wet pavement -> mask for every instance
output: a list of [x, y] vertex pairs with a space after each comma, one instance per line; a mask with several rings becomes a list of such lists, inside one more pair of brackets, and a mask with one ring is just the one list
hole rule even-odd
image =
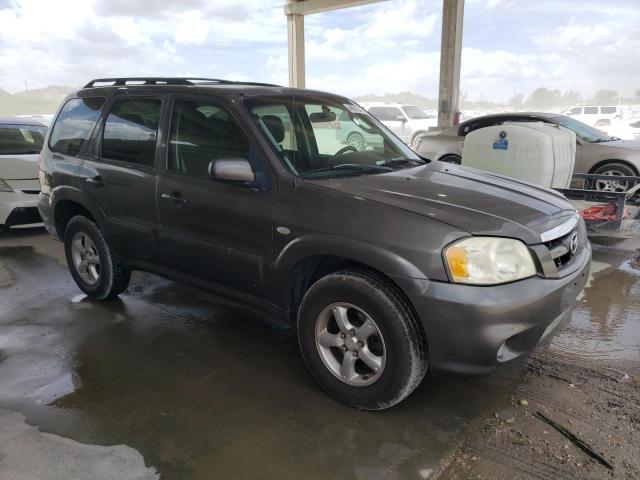
[[[87, 446], [126, 445], [139, 454], [148, 468], [144, 475], [156, 470], [163, 479], [239, 478], [427, 479], [472, 423], [509, 398], [521, 382], [522, 372], [517, 366], [483, 379], [427, 378], [419, 388], [401, 404], [386, 412], [360, 412], [330, 399], [310, 378], [299, 355], [293, 330], [240, 308], [205, 292], [150, 275], [135, 273], [129, 290], [118, 299], [101, 303], [87, 300], [75, 286], [65, 266], [61, 244], [39, 230], [0, 232], [0, 409], [25, 414], [28, 425]], [[598, 250], [595, 255], [595, 277], [582, 297], [567, 329], [553, 340], [549, 349], [567, 356], [637, 360], [640, 341], [639, 304], [640, 278], [627, 255]], [[7, 453], [0, 448], [0, 473]]]

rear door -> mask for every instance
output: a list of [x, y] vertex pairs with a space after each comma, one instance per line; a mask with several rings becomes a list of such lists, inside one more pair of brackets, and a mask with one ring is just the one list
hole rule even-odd
[[[256, 296], [263, 296], [264, 273], [273, 256], [273, 225], [275, 209], [275, 188], [270, 184], [269, 175], [261, 155], [247, 133], [250, 127], [238, 119], [231, 106], [222, 100], [216, 101], [206, 98], [176, 96], [174, 100], [170, 117], [167, 121], [168, 139], [165, 170], [159, 176], [157, 195], [160, 218], [160, 261], [166, 266], [199, 277], [208, 281]], [[243, 158], [249, 161], [257, 179], [255, 184], [249, 185], [213, 180], [209, 174], [209, 165], [215, 159]]]
[[152, 259], [156, 252], [156, 242], [158, 227], [158, 219], [155, 194], [157, 174], [155, 165], [160, 123], [164, 103], [162, 96], [128, 95], [118, 95], [112, 100], [103, 117], [93, 156], [83, 163], [84, 191], [94, 199], [104, 215], [105, 233], [115, 253], [133, 258]]

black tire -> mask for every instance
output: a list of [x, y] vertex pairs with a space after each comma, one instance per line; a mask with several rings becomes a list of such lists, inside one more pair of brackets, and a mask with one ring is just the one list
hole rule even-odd
[[447, 163], [450, 163], [459, 165], [461, 164], [461, 160], [460, 156], [453, 154], [447, 154], [440, 158], [440, 161]]
[[[379, 410], [389, 408], [404, 399], [420, 384], [429, 366], [426, 341], [416, 318], [406, 300], [380, 275], [361, 270], [344, 270], [325, 276], [312, 285], [303, 297], [298, 316], [298, 337], [303, 357], [311, 373], [318, 383], [331, 395], [342, 402], [360, 409]], [[374, 321], [383, 340], [385, 359], [384, 368], [373, 384], [353, 386], [340, 379], [326, 366], [316, 342], [316, 323], [327, 306], [338, 302], [345, 302], [366, 311]]]
[[[616, 175], [621, 176], [637, 176], [638, 172], [631, 166], [623, 162], [609, 161], [600, 166], [591, 173], [596, 174], [601, 174], [599, 175], [611, 174], [614, 179]], [[598, 190], [607, 191], [602, 181], [594, 180], [587, 180], [585, 183], [585, 188], [593, 190]], [[620, 182], [622, 183], [626, 185], [626, 182]]]
[[[128, 287], [130, 280], [131, 272], [123, 267], [113, 255], [101, 231], [93, 221], [82, 215], [72, 217], [67, 225], [64, 235], [65, 254], [70, 272], [79, 288], [89, 297], [99, 300], [104, 300], [116, 297]], [[100, 263], [99, 277], [95, 284], [89, 284], [81, 277], [75, 265], [72, 254], [72, 240], [80, 232], [89, 237], [95, 247]]]

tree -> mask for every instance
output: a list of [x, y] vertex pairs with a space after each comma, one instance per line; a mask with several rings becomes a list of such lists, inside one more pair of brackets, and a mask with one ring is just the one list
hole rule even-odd
[[524, 102], [524, 94], [520, 93], [514, 93], [514, 95], [508, 100], [507, 104], [515, 108], [520, 108], [523, 106]]
[[569, 106], [579, 104], [583, 102], [582, 95], [577, 91], [571, 90], [567, 90], [562, 96], [562, 105]]
[[593, 103], [597, 105], [601, 105], [614, 104], [618, 103], [619, 94], [617, 91], [609, 89], [599, 89], [595, 94], [591, 101]]
[[526, 102], [527, 105], [533, 107], [550, 107], [560, 105], [562, 100], [562, 93], [558, 90], [550, 90], [546, 88], [542, 87], [533, 91], [529, 97]]

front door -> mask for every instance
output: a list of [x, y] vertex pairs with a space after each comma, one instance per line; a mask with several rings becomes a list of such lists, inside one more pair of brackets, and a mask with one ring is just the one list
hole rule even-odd
[[84, 191], [95, 199], [104, 215], [105, 233], [112, 248], [118, 254], [134, 258], [150, 259], [154, 256], [158, 225], [155, 190], [157, 175], [155, 166], [156, 146], [163, 102], [161, 98], [121, 96], [113, 101], [102, 124], [96, 146], [96, 156], [83, 162]]
[[[177, 98], [173, 101], [169, 130], [166, 169], [159, 177], [157, 194], [160, 219], [160, 261], [168, 267], [182, 271], [226, 287], [231, 287], [256, 296], [262, 296], [263, 274], [273, 255], [273, 226], [275, 207], [275, 188], [271, 185], [262, 159], [247, 135], [244, 127], [223, 103], [213, 103], [209, 99]], [[256, 176], [256, 182], [251, 185], [213, 180], [209, 173], [210, 164], [217, 159], [248, 159]]]

